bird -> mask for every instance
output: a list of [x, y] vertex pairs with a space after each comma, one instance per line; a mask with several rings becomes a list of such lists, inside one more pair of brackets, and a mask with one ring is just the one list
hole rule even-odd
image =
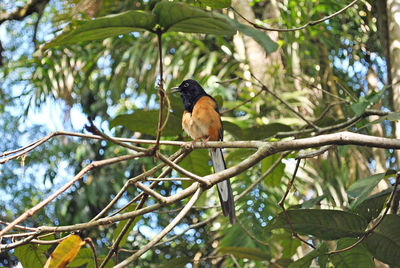
[[[179, 86], [171, 88], [173, 93], [179, 92], [184, 106], [184, 110], [182, 118], [182, 128], [193, 140], [192, 145], [193, 147], [195, 141], [202, 140], [203, 144], [209, 141], [223, 141], [223, 127], [217, 102], [212, 96], [208, 95], [198, 82], [192, 79], [188, 79], [183, 81]], [[230, 224], [234, 224], [235, 220], [235, 211], [233, 194], [229, 178], [221, 182], [217, 183], [217, 190], [224, 216], [229, 217]], [[214, 173], [222, 171], [226, 169], [226, 164], [224, 158], [223, 153], [221, 148], [211, 148], [209, 151]]]

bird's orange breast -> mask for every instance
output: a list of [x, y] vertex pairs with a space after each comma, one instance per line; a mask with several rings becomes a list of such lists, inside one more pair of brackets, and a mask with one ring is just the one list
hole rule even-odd
[[194, 139], [198, 139], [200, 138], [207, 139], [211, 141], [217, 141], [221, 139], [221, 134], [222, 126], [220, 116], [216, 109], [216, 103], [212, 99], [207, 96], [203, 96], [198, 100], [194, 106], [192, 113], [185, 111], [183, 115], [182, 122], [182, 126], [186, 133]]

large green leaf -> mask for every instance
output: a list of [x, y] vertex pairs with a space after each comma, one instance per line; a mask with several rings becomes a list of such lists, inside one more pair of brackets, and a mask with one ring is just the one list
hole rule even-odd
[[85, 21], [75, 21], [71, 23], [64, 28], [63, 32], [45, 46], [46, 49], [52, 47], [63, 45], [72, 44], [85, 41], [99, 40], [118, 35], [140, 30], [147, 30], [151, 31], [156, 25], [154, 16], [152, 14], [136, 10], [132, 10], [120, 13]]
[[196, 149], [183, 159], [179, 164], [179, 165], [187, 170], [200, 176], [210, 175], [211, 171], [209, 163], [210, 159], [207, 149]]
[[245, 258], [253, 260], [257, 260], [261, 261], [264, 260], [268, 260], [270, 259], [270, 255], [263, 251], [259, 249], [255, 248], [234, 247], [219, 247], [218, 251], [223, 254], [232, 254], [236, 257], [239, 258]]
[[350, 197], [354, 199], [351, 204], [352, 209], [353, 208], [364, 201], [368, 196], [370, 193], [376, 186], [385, 176], [389, 176], [395, 174], [395, 170], [388, 170], [386, 173], [382, 173], [376, 174], [366, 178], [358, 180], [350, 186], [347, 192]]
[[77, 255], [76, 256], [71, 263], [68, 264], [68, 267], [82, 267], [82, 266], [86, 267], [85, 264], [88, 265], [93, 263], [94, 264], [93, 252], [92, 249], [88, 248], [81, 248]]
[[[110, 128], [114, 127], [118, 125], [122, 125], [127, 128], [134, 132], [136, 131], [145, 134], [156, 136], [157, 132], [158, 125], [159, 111], [155, 110], [144, 111], [142, 110], [138, 110], [131, 114], [120, 115], [118, 116], [110, 122]], [[167, 136], [173, 136], [177, 135], [181, 132], [181, 128], [176, 126], [181, 126], [181, 119], [177, 117], [173, 114], [170, 114], [169, 119], [165, 127], [162, 132], [162, 135]], [[166, 112], [165, 110], [164, 115], [165, 119]]]
[[[323, 261], [326, 261], [326, 255], [325, 255], [328, 251], [328, 246], [324, 243], [322, 243], [318, 248], [312, 251], [303, 257], [297, 260], [289, 265], [288, 268], [297, 268], [310, 267], [313, 259], [319, 257], [319, 263], [321, 264], [322, 260], [320, 259], [323, 259]], [[319, 266], [321, 267], [325, 267], [325, 265], [321, 265]]]
[[47, 260], [47, 253], [49, 249], [52, 246], [48, 245], [28, 244], [17, 247], [14, 252], [18, 259], [21, 263], [24, 268], [30, 268], [43, 267], [45, 264]]
[[198, 8], [193, 7], [181, 2], [174, 2], [162, 1], [157, 4], [153, 10], [154, 15], [158, 24], [161, 26], [163, 31], [183, 32], [192, 33], [200, 33], [222, 35], [234, 35], [236, 31], [225, 17], [217, 13], [210, 13]]
[[[333, 240], [345, 237], [357, 237], [362, 235], [367, 225], [367, 221], [362, 217], [353, 213], [335, 210], [305, 209], [296, 209], [287, 211], [291, 222], [295, 231], [300, 234], [307, 235], [312, 235], [324, 240]], [[267, 227], [267, 229], [275, 229], [280, 228], [291, 229], [283, 212], [276, 216]]]
[[[372, 221], [370, 220], [374, 219], [379, 216], [380, 213], [385, 206], [385, 204], [390, 195], [390, 193], [394, 189], [390, 188], [374, 195], [370, 196], [356, 206], [354, 207], [353, 211], [367, 219], [367, 221]], [[396, 191], [400, 192], [400, 188]]]
[[45, 49], [61, 45], [72, 44], [85, 41], [100, 40], [117, 35], [126, 34], [134, 31], [145, 30], [154, 32], [158, 26], [161, 27], [162, 32], [171, 31], [177, 32], [198, 33], [221, 35], [234, 35], [236, 30], [225, 16], [215, 13], [211, 13], [198, 8], [193, 7], [184, 3], [178, 2], [161, 1], [157, 3], [151, 13], [138, 10], [133, 10], [98, 18], [92, 20], [74, 21], [64, 28], [63, 32], [50, 42], [46, 44]]
[[392, 265], [395, 267], [400, 267], [400, 227], [400, 215], [393, 215], [389, 214], [384, 218], [382, 222], [374, 231], [364, 242], [367, 248], [372, 254], [375, 258], [387, 264]]
[[[337, 254], [331, 255], [331, 261], [335, 266], [333, 267], [339, 268], [344, 267], [364, 268], [375, 267], [373, 256], [368, 251], [363, 244], [361, 244], [350, 250], [342, 252]], [[351, 238], [344, 238], [337, 241], [337, 250], [346, 248], [354, 244], [359, 239]]]
[[263, 125], [259, 125], [249, 128], [243, 130], [243, 137], [244, 139], [253, 140], [258, 140], [270, 138], [279, 132], [285, 132], [293, 130], [288, 126], [280, 123], [270, 123], [272, 124]]

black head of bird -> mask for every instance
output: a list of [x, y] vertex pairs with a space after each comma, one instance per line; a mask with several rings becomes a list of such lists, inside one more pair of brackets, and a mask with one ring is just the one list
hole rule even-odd
[[179, 92], [184, 105], [185, 110], [192, 112], [194, 104], [203, 96], [209, 96], [200, 85], [198, 82], [192, 79], [187, 79], [189, 80], [185, 80], [177, 87], [172, 87], [173, 91], [171, 92]]

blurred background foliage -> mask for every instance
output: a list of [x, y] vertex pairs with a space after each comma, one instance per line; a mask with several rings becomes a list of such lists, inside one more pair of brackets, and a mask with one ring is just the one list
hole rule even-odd
[[[166, 89], [179, 84], [184, 79], [193, 78], [200, 82], [209, 94], [221, 101], [226, 140], [271, 139], [278, 132], [299, 131], [309, 127], [276, 98], [264, 91], [250, 102], [230, 110], [262, 90], [252, 78], [253, 74], [282, 99], [311, 121], [324, 117], [314, 123], [321, 127], [332, 126], [362, 113], [367, 107], [383, 111], [393, 111], [393, 96], [386, 86], [391, 83], [388, 79], [385, 31], [378, 25], [381, 20], [375, 1], [364, 0], [331, 19], [299, 31], [266, 33], [281, 46], [269, 55], [249, 37], [244, 35], [224, 36], [170, 32], [163, 34], [164, 75]], [[157, 122], [159, 105], [156, 86], [159, 76], [157, 40], [155, 35], [144, 31], [93, 41], [53, 48], [33, 57], [33, 52], [50, 40], [71, 20], [98, 17], [133, 9], [151, 11], [158, 1], [86, 0], [54, 1], [43, 1], [41, 9], [22, 19], [5, 21], [0, 25], [1, 57], [0, 70], [1, 152], [18, 148], [46, 135], [52, 130], [50, 119], [61, 129], [83, 132], [84, 118], [89, 115], [105, 132], [114, 136], [153, 139], [156, 133], [142, 122], [131, 121], [132, 127], [124, 127], [122, 116], [136, 113], [150, 122]], [[249, 193], [237, 202], [236, 209], [241, 224], [229, 225], [227, 219], [219, 217], [206, 225], [189, 231], [184, 235], [145, 254], [140, 261], [141, 266], [148, 267], [153, 264], [180, 265], [192, 262], [195, 255], [200, 257], [201, 266], [233, 266], [236, 261], [243, 267], [285, 267], [294, 260], [304, 256], [311, 250], [291, 236], [290, 230], [265, 228], [281, 211], [278, 205], [293, 171], [295, 155], [288, 155], [277, 168]], [[107, 142], [60, 137], [52, 140], [21, 159], [0, 166], [1, 194], [5, 196], [0, 212], [2, 221], [9, 221], [41, 200], [59, 186], [71, 178], [90, 162], [124, 154], [125, 150]], [[397, 167], [395, 151], [345, 146], [336, 148], [303, 163], [287, 202], [292, 208], [326, 208], [350, 211], [352, 198], [348, 190], [355, 181]], [[142, 158], [94, 170], [44, 209], [23, 223], [28, 226], [65, 225], [89, 221], [106, 206], [127, 180], [154, 166], [153, 158]], [[347, 5], [348, 1], [318, 0], [256, 1], [232, 1], [232, 6], [245, 17], [260, 24], [278, 28], [294, 28], [331, 14]], [[146, 215], [139, 218], [122, 248], [135, 251], [145, 244], [149, 238], [168, 224], [175, 212]], [[169, 235], [178, 234], [188, 226], [214, 215], [217, 209], [211, 206], [218, 203], [214, 189], [203, 194], [197, 206]], [[239, 194], [262, 175], [279, 157], [272, 156], [231, 180], [234, 193]], [[389, 120], [367, 125], [373, 118], [367, 117], [347, 128], [351, 131], [394, 138], [394, 124]], [[181, 104], [179, 97], [169, 95], [173, 112], [163, 139], [189, 140], [180, 129]], [[100, 256], [106, 254], [111, 245], [116, 226], [85, 231], [85, 235], [93, 238]], [[181, 164], [200, 175], [211, 173], [206, 151], [196, 150]], [[231, 166], [246, 158], [252, 150], [230, 149], [226, 151], [227, 165]], [[159, 188], [164, 196], [186, 187], [179, 182], [164, 182]], [[0, 2], [0, 9], [10, 13], [28, 1], [5, 1]], [[393, 180], [387, 175], [368, 193], [378, 193], [388, 188]], [[116, 207], [121, 207], [140, 192], [131, 186]], [[12, 252], [0, 255], [2, 265], [18, 262]], [[184, 1], [196, 7], [211, 10], [204, 1]], [[241, 21], [231, 9], [214, 10]], [[233, 246], [239, 251], [234, 261], [228, 254]], [[163, 145], [162, 152], [172, 154], [176, 149]], [[309, 236], [308, 240], [318, 245], [321, 239]], [[380, 198], [375, 205], [382, 210], [384, 199]], [[173, 210], [183, 206], [179, 203], [167, 208]], [[332, 264], [342, 267], [337, 259], [331, 258]], [[120, 259], [126, 258], [131, 253], [121, 252]], [[242, 227], [261, 241], [255, 239], [243, 231]], [[295, 137], [310, 136], [306, 131]], [[52, 114], [53, 105], [59, 111]], [[135, 123], [142, 124], [135, 130]], [[349, 243], [342, 240], [338, 245]]]

